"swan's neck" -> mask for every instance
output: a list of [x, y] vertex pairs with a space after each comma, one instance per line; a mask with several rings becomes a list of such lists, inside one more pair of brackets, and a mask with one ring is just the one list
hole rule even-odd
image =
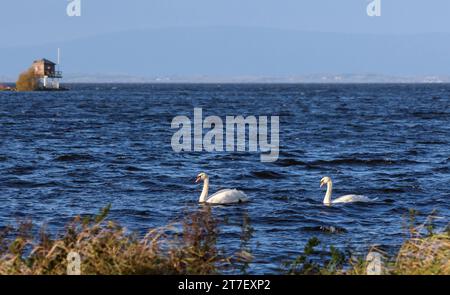
[[209, 182], [209, 178], [206, 178], [204, 181], [204, 185], [199, 200], [200, 203], [206, 202], [207, 196], [208, 198]]
[[333, 187], [332, 183], [330, 180], [327, 184], [327, 189], [324, 200], [323, 199], [323, 203], [327, 205], [331, 204], [332, 187]]

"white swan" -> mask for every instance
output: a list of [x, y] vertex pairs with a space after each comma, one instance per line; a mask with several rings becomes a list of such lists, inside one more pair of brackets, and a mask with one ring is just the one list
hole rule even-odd
[[239, 203], [248, 201], [246, 194], [241, 191], [234, 189], [227, 189], [221, 190], [212, 195], [208, 199], [209, 181], [209, 176], [205, 173], [199, 173], [195, 181], [197, 183], [201, 181], [204, 181], [203, 189], [199, 199], [199, 203], [223, 204]]
[[327, 189], [323, 202], [324, 205], [329, 205], [339, 203], [343, 203], [362, 202], [370, 202], [375, 200], [362, 195], [353, 195], [355, 194], [345, 195], [340, 197], [334, 200], [331, 200], [333, 186], [332, 181], [330, 177], [323, 177], [320, 183], [320, 187], [321, 187], [326, 184], [327, 184]]

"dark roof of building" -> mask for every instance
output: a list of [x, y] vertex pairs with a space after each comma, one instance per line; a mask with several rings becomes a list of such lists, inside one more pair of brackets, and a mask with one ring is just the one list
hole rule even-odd
[[47, 59], [43, 58], [44, 59], [34, 61], [34, 63], [42, 61], [45, 63], [49, 63], [50, 64], [55, 65], [57, 64]]

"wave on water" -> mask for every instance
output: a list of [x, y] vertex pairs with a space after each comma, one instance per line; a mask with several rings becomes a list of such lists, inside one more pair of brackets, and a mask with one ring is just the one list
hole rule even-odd
[[279, 173], [271, 171], [254, 171], [256, 172], [251, 172], [251, 175], [256, 178], [263, 179], [278, 179], [283, 178], [283, 175]]
[[112, 212], [118, 214], [118, 215], [129, 216], [148, 217], [151, 215], [151, 212], [148, 210], [127, 209], [118, 209], [116, 210], [112, 209]]
[[345, 228], [336, 226], [334, 225], [321, 225], [319, 226], [310, 226], [302, 227], [301, 229], [302, 231], [311, 232], [322, 232], [332, 234], [346, 233], [347, 231]]
[[143, 171], [145, 170], [135, 166], [128, 166], [124, 168], [126, 169], [124, 170], [126, 170], [130, 172], [138, 172]]
[[279, 166], [285, 167], [294, 166], [308, 166], [308, 163], [294, 159], [290, 158], [286, 158], [284, 159], [280, 159], [280, 160], [276, 162]]
[[61, 186], [61, 183], [53, 181], [41, 183], [37, 182], [21, 180], [22, 179], [12, 179], [3, 182], [2, 186], [12, 188], [33, 188], [52, 187], [56, 187]]
[[93, 161], [96, 159], [92, 156], [87, 154], [65, 154], [67, 155], [62, 155], [57, 157], [55, 160], [55, 161], [62, 162], [72, 162], [76, 161], [80, 162], [85, 161]]
[[13, 175], [25, 175], [32, 174], [35, 169], [37, 168], [30, 166], [16, 166], [9, 169], [8, 168], [8, 173], [12, 174]]
[[339, 165], [368, 166], [391, 165], [401, 165], [416, 164], [419, 162], [404, 159], [400, 160], [384, 159], [370, 159], [348, 158], [342, 158], [330, 160], [319, 160], [307, 162], [300, 161], [295, 159], [287, 158], [289, 159], [282, 159], [277, 162], [278, 165], [283, 167], [294, 166], [304, 166], [312, 168], [320, 166]]

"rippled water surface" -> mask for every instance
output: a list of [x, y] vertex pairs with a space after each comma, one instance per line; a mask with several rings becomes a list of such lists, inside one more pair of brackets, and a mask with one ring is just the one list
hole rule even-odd
[[[403, 239], [405, 215], [410, 207], [418, 210], [422, 219], [436, 208], [440, 217], [437, 226], [446, 226], [450, 213], [450, 85], [70, 85], [70, 92], [30, 93], [0, 93], [0, 225], [14, 224], [18, 220], [29, 217], [37, 224], [46, 223], [53, 232], [61, 231], [68, 218], [78, 214], [94, 213], [108, 204], [112, 204], [111, 218], [119, 221], [128, 228], [142, 233], [150, 227], [164, 225], [183, 216], [187, 210], [196, 210], [201, 187], [193, 183], [195, 176], [203, 170], [211, 176], [211, 191], [235, 187], [245, 191], [253, 201], [247, 204], [213, 207], [213, 213], [222, 221], [220, 244], [229, 251], [237, 250], [243, 244], [251, 249], [255, 258], [249, 269], [250, 273], [270, 273], [276, 271], [283, 262], [299, 254], [308, 238], [315, 236], [322, 240], [323, 245], [348, 246], [363, 253], [372, 244], [384, 245], [387, 249], [395, 249]], [[261, 163], [258, 153], [173, 153], [170, 143], [174, 130], [170, 128], [171, 119], [179, 114], [193, 117], [193, 107], [203, 107], [204, 116], [249, 115], [280, 115], [280, 159], [274, 163]], [[335, 195], [356, 193], [379, 199], [376, 203], [322, 206], [325, 190], [318, 187], [322, 176], [333, 177]], [[252, 228], [251, 236], [242, 239], [243, 229]]]

